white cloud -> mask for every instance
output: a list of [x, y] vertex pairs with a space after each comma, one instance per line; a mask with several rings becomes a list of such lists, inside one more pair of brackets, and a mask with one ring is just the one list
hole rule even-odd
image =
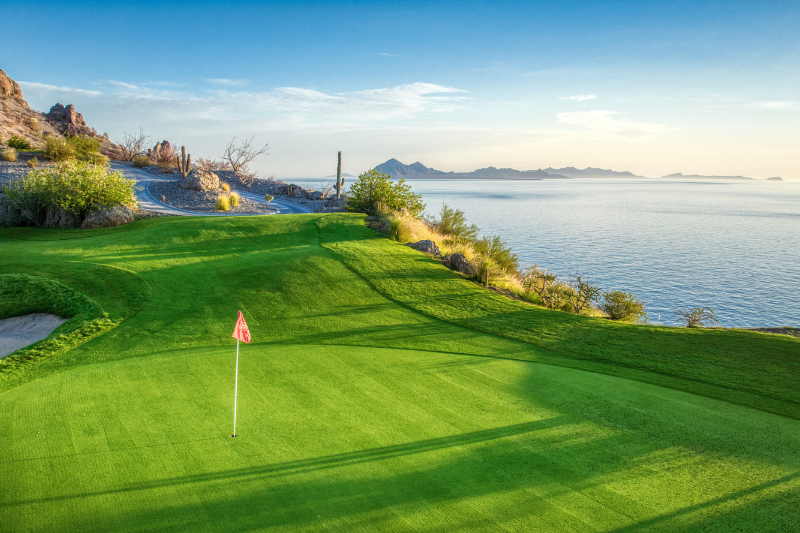
[[556, 113], [557, 120], [556, 124], [579, 127], [585, 133], [600, 140], [604, 139], [617, 140], [651, 140], [668, 131], [674, 131], [674, 128], [658, 124], [640, 122], [616, 117], [620, 112], [604, 110], [584, 111]]
[[792, 107], [795, 105], [795, 102], [789, 101], [771, 101], [767, 102], [762, 102], [758, 105], [761, 107], [773, 109], [776, 109]]
[[569, 100], [576, 101], [580, 102], [588, 100], [595, 100], [597, 97], [594, 95], [575, 95], [573, 96], [563, 97], [559, 97], [559, 100]]
[[249, 84], [249, 80], [243, 79], [234, 79], [218, 78], [213, 79], [206, 79], [206, 81], [212, 84], [218, 85], [229, 86], [241, 86]]
[[90, 96], [100, 96], [104, 93], [97, 91], [80, 89], [68, 87], [50, 85], [34, 82], [19, 81], [18, 82], [24, 91], [54, 91], [68, 93], [80, 94]]

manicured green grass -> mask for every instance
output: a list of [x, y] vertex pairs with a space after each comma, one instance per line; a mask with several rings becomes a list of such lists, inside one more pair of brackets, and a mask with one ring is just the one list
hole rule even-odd
[[[0, 384], [0, 531], [249, 531], [268, 530], [458, 531], [465, 530], [568, 531], [793, 531], [800, 500], [800, 422], [797, 415], [799, 341], [786, 337], [740, 332], [678, 330], [617, 324], [522, 305], [483, 291], [409, 249], [374, 236], [355, 214], [143, 220], [113, 231], [0, 230], [0, 274], [28, 273], [59, 282], [95, 302], [118, 326], [72, 350], [32, 362]], [[255, 341], [241, 350], [238, 438], [230, 439], [235, 342], [230, 336], [238, 309], [244, 312]]]

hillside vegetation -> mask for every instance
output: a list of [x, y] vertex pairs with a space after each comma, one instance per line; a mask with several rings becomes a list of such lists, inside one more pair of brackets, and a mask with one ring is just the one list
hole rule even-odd
[[[382, 238], [364, 226], [362, 215], [152, 219], [103, 230], [0, 229], [0, 281], [22, 273], [41, 278], [42, 293], [57, 287], [113, 323], [104, 333], [51, 356], [26, 359], [13, 354], [0, 367], [0, 435], [0, 523], [10, 530], [75, 531], [425, 530], [666, 531], [793, 530], [800, 499], [800, 339], [749, 332], [691, 330], [626, 324], [534, 307], [486, 291], [416, 251]], [[230, 439], [235, 343], [230, 337], [238, 309], [247, 317], [254, 343], [241, 347], [238, 438]], [[33, 302], [24, 312], [54, 304], [10, 289], [3, 296]]]

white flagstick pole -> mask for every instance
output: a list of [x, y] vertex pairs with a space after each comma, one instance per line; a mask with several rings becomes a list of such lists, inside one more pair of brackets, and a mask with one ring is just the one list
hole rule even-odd
[[238, 391], [238, 373], [239, 351], [239, 340], [237, 337], [237, 344], [236, 367], [235, 389], [234, 406], [233, 432], [232, 437], [236, 437], [236, 410]]

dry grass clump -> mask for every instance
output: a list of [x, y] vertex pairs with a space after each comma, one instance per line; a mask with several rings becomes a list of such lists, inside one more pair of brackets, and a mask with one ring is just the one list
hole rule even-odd
[[16, 149], [12, 147], [8, 147], [1, 152], [3, 160], [7, 162], [15, 162], [17, 159], [17, 153]]
[[30, 130], [34, 132], [34, 133], [38, 133], [41, 131], [41, 127], [38, 120], [34, 117], [29, 117], [27, 120], [27, 124]]
[[38, 159], [35, 157], [31, 158], [33, 159], [28, 160], [27, 165], [30, 168], [37, 168], [39, 163]]
[[177, 165], [173, 162], [160, 162], [156, 164], [159, 168], [159, 169], [166, 173], [172, 173], [176, 168], [177, 170]]
[[218, 196], [216, 203], [216, 209], [220, 211], [229, 211], [231, 206], [229, 198], [226, 196]]
[[136, 168], [143, 168], [148, 166], [152, 166], [153, 164], [149, 157], [141, 155], [143, 156], [137, 156], [133, 158], [133, 166]]
[[230, 205], [234, 207], [238, 206], [240, 203], [240, 198], [238, 194], [236, 193], [231, 193], [230, 196]]
[[230, 185], [227, 183], [222, 182], [220, 186], [221, 186], [222, 190], [226, 192], [230, 192]]
[[210, 171], [223, 171], [230, 170], [229, 162], [211, 158], [205, 158], [199, 157], [196, 162], [203, 170]]
[[388, 237], [402, 243], [415, 242], [421, 240], [432, 240], [440, 248], [442, 255], [463, 254], [468, 260], [472, 261], [476, 255], [472, 246], [468, 241], [461, 240], [439, 232], [434, 227], [424, 220], [412, 217], [408, 212], [404, 210], [383, 215], [384, 224], [388, 226]]

